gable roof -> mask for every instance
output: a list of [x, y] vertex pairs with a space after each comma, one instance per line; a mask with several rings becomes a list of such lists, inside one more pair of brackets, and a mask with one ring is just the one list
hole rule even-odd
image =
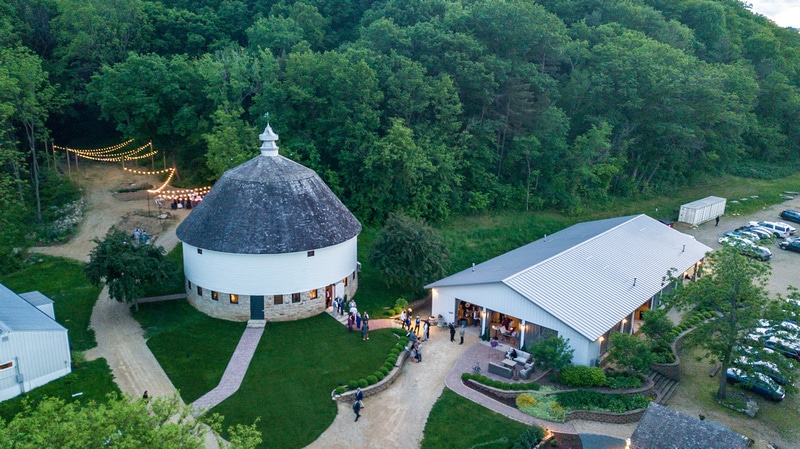
[[67, 330], [42, 311], [0, 283], [0, 332], [27, 331], [62, 330]]
[[704, 449], [708, 448], [723, 449], [743, 449], [748, 447], [748, 438], [733, 431], [719, 423], [706, 420], [702, 421], [658, 404], [651, 402], [639, 422], [630, 439], [632, 449]]
[[711, 248], [645, 215], [637, 215], [580, 223], [429, 285], [425, 288], [435, 288], [493, 283], [502, 283], [556, 317], [591, 341], [595, 340], [632, 311], [663, 288], [662, 281], [668, 270], [675, 269], [679, 273], [689, 268], [704, 256]]

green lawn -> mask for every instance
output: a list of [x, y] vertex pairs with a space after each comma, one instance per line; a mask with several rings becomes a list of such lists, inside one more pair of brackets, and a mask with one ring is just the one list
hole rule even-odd
[[167, 281], [166, 285], [158, 286], [151, 286], [145, 290], [143, 297], [146, 297], [185, 293], [185, 286], [186, 284], [183, 265], [182, 250], [182, 243], [179, 242], [166, 256], [167, 261], [171, 265], [174, 275]]
[[421, 449], [460, 448], [505, 449], [511, 447], [519, 436], [527, 429], [527, 425], [505, 417], [467, 399], [460, 396], [446, 387], [434, 405], [429, 415], [421, 445]]
[[179, 390], [184, 401], [190, 403], [217, 386], [245, 328], [245, 323], [228, 321], [212, 318], [198, 311], [184, 300], [175, 300], [162, 302], [141, 304], [139, 312], [134, 312], [134, 316], [141, 324], [147, 339], [147, 344], [173, 383]]
[[73, 350], [84, 351], [96, 346], [96, 342], [94, 332], [88, 328], [92, 309], [98, 297], [101, 288], [92, 286], [87, 280], [83, 273], [83, 263], [72, 260], [38, 255], [33, 257], [37, 262], [17, 272], [0, 277], [1, 282], [16, 293], [21, 293], [38, 290], [49, 298], [54, 301], [54, 309], [57, 321], [69, 330], [69, 341]]
[[345, 328], [325, 313], [315, 317], [293, 322], [268, 323], [258, 348], [240, 390], [211, 411], [226, 416], [225, 426], [251, 423], [259, 417], [258, 427], [264, 439], [263, 448], [299, 448], [311, 444], [333, 421], [337, 412], [336, 404], [330, 398], [331, 391], [340, 384], [372, 374], [384, 363], [389, 350], [398, 341], [389, 328], [370, 332], [370, 341], [363, 342], [359, 333], [348, 334]]
[[7, 422], [23, 409], [23, 401], [27, 400], [30, 404], [35, 405], [44, 397], [55, 397], [63, 399], [68, 402], [79, 401], [84, 404], [90, 401], [106, 402], [106, 395], [113, 392], [120, 393], [120, 391], [114, 382], [105, 358], [100, 358], [73, 368], [72, 373], [35, 389], [23, 396], [19, 396], [15, 398], [0, 402], [0, 419]]

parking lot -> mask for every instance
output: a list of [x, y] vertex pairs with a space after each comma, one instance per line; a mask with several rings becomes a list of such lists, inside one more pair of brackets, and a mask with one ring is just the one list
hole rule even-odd
[[[783, 209], [791, 209], [800, 210], [800, 197], [798, 197], [751, 214], [738, 216], [727, 214], [721, 217], [719, 226], [715, 226], [714, 220], [702, 224], [695, 228], [683, 223], [675, 222], [675, 229], [693, 236], [699, 241], [714, 249], [718, 249], [723, 246], [717, 241], [724, 233], [745, 225], [750, 221], [785, 221], [778, 216]], [[788, 286], [794, 286], [800, 288], [800, 253], [791, 252], [780, 249], [778, 243], [781, 239], [777, 239], [771, 244], [759, 243], [759, 245], [766, 246], [772, 253], [772, 259], [766, 263], [771, 266], [772, 271], [767, 288], [774, 297], [779, 294], [786, 297]], [[796, 228], [800, 229], [800, 224], [787, 222]], [[800, 236], [800, 233], [794, 235]]]

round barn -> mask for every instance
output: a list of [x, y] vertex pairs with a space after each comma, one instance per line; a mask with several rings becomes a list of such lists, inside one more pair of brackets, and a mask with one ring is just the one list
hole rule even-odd
[[357, 289], [357, 238], [362, 228], [360, 223], [314, 171], [278, 154], [277, 136], [269, 125], [259, 137], [263, 141], [260, 155], [224, 173], [211, 190], [177, 229], [177, 236], [183, 243], [183, 257], [188, 301], [199, 310], [213, 317], [237, 321], [257, 320], [286, 321], [309, 317], [324, 311], [334, 297], [352, 297]]

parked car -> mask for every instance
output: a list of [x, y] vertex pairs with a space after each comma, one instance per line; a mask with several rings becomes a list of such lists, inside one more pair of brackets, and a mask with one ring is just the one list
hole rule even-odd
[[774, 401], [782, 401], [785, 397], [785, 390], [775, 382], [768, 376], [759, 372], [755, 372], [751, 374], [745, 372], [739, 368], [731, 367], [726, 371], [726, 375], [728, 382], [735, 383], [741, 383], [743, 387], [762, 395]]
[[747, 232], [755, 234], [762, 240], [773, 238], [772, 232], [766, 229], [759, 226], [752, 226], [746, 225], [748, 226], [743, 226], [736, 229], [735, 231], [743, 232]]
[[729, 231], [724, 234], [726, 236], [735, 236], [742, 237], [753, 242], [761, 240], [761, 236], [756, 233], [744, 230], [736, 230], [734, 231]]
[[750, 225], [759, 226], [763, 227], [770, 230], [776, 237], [783, 238], [787, 238], [792, 235], [796, 232], [795, 228], [787, 224], [782, 222], [777, 222], [763, 221], [761, 222], [749, 222]]
[[775, 336], [769, 336], [764, 342], [765, 347], [776, 351], [787, 357], [800, 360], [800, 344], [799, 342]]
[[[765, 374], [780, 385], [786, 385], [789, 381], [781, 372], [778, 366], [773, 362], [762, 360], [756, 360], [743, 356], [733, 362], [734, 367], [744, 370], [745, 367], [750, 367], [753, 371]], [[794, 369], [794, 365], [791, 365], [791, 369]], [[769, 350], [766, 347], [765, 350]]]
[[800, 252], [800, 241], [796, 240], [784, 240], [779, 243], [780, 248], [784, 250], [792, 251], [796, 252]]
[[785, 210], [780, 213], [780, 217], [784, 219], [785, 220], [797, 223], [800, 223], [800, 211], [790, 210]]
[[730, 235], [725, 235], [719, 239], [719, 243], [739, 249], [744, 255], [764, 261], [770, 260], [772, 255], [771, 251], [765, 247], [757, 245], [750, 240], [742, 236]]

